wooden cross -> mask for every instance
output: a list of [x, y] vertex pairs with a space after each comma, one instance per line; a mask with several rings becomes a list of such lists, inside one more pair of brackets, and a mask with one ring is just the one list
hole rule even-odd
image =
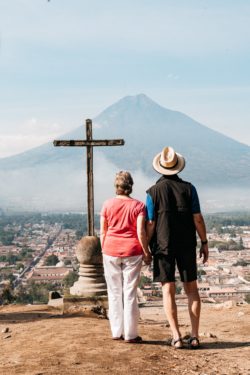
[[56, 146], [84, 147], [88, 148], [87, 149], [87, 196], [88, 218], [88, 236], [94, 236], [94, 195], [93, 172], [93, 146], [121, 146], [125, 144], [124, 139], [104, 140], [92, 140], [92, 120], [88, 119], [86, 121], [86, 140], [54, 140], [53, 144]]

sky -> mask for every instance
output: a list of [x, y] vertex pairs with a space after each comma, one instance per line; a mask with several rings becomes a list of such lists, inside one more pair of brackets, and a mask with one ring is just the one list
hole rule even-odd
[[203, 124], [250, 146], [250, 0], [104, 0], [0, 0], [0, 158], [11, 156], [49, 141], [83, 124], [86, 118], [93, 118], [110, 105], [125, 96], [143, 93], [166, 108], [182, 112]]

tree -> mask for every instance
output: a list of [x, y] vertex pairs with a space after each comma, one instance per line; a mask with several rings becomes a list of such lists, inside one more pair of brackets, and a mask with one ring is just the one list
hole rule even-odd
[[0, 294], [0, 303], [4, 304], [8, 304], [12, 302], [13, 302], [14, 298], [13, 293], [12, 295], [12, 290], [10, 286], [6, 286]]
[[202, 269], [198, 269], [197, 272], [198, 277], [200, 280], [202, 275], [206, 275], [206, 271]]
[[15, 291], [15, 302], [24, 304], [23, 303], [27, 304], [28, 303], [32, 303], [33, 301], [32, 295], [30, 294], [29, 290], [22, 285], [20, 285]]
[[178, 286], [177, 284], [175, 294], [181, 294], [182, 288], [179, 284]]
[[243, 242], [242, 237], [240, 237], [239, 244], [239, 250], [240, 250], [244, 249], [244, 245]]
[[64, 262], [65, 265], [71, 265], [71, 260], [70, 259], [66, 259]]
[[6, 257], [6, 261], [10, 264], [15, 264], [17, 260], [19, 260], [17, 255], [15, 255], [10, 252], [9, 252]]
[[24, 268], [24, 264], [20, 263], [19, 262], [16, 266], [16, 269], [19, 270], [23, 270]]
[[145, 284], [151, 284], [152, 282], [152, 281], [149, 277], [142, 275], [140, 279], [139, 286], [141, 288], [143, 288]]
[[80, 240], [82, 238], [83, 234], [83, 230], [77, 230], [76, 232], [76, 236], [77, 240]]
[[4, 246], [5, 244], [6, 246], [11, 245], [15, 235], [14, 232], [6, 231], [2, 231], [1, 229], [0, 234], [0, 240]]
[[51, 255], [50, 255], [46, 258], [45, 263], [46, 266], [55, 266], [59, 261], [58, 257], [54, 254], [53, 254]]
[[54, 285], [50, 284], [37, 284], [33, 281], [29, 283], [28, 288], [28, 293], [32, 299], [32, 302], [47, 303], [48, 303], [48, 298], [49, 292], [50, 290], [54, 290]]
[[226, 243], [222, 243], [218, 244], [217, 248], [219, 249], [217, 250], [228, 250], [228, 244]]
[[238, 266], [247, 267], [248, 265], [248, 264], [245, 260], [241, 259], [240, 259], [235, 263], [234, 262], [233, 266]]
[[64, 287], [69, 288], [72, 286], [73, 286], [74, 282], [78, 279], [78, 276], [76, 272], [72, 271], [71, 271], [64, 277], [63, 282]]

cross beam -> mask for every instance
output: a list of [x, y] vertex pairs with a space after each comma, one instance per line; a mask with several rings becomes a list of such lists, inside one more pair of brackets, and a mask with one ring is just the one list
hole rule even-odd
[[93, 146], [121, 146], [125, 144], [124, 139], [104, 140], [92, 140], [92, 120], [88, 119], [86, 121], [86, 140], [54, 140], [53, 144], [57, 147], [61, 146], [78, 147], [87, 147], [87, 196], [88, 218], [88, 236], [94, 236], [94, 195], [93, 172]]
[[124, 141], [121, 139], [118, 139], [114, 140], [94, 140], [90, 141], [80, 140], [56, 140], [53, 142], [54, 146], [72, 146], [76, 147], [91, 146], [119, 146], [124, 145]]

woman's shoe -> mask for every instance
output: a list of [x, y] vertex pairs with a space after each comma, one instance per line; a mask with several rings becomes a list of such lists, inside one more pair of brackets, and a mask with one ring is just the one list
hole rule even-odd
[[112, 337], [112, 340], [124, 340], [124, 338], [122, 334], [120, 337]]
[[137, 337], [133, 339], [125, 340], [126, 343], [141, 343], [142, 341], [142, 337], [138, 336]]

